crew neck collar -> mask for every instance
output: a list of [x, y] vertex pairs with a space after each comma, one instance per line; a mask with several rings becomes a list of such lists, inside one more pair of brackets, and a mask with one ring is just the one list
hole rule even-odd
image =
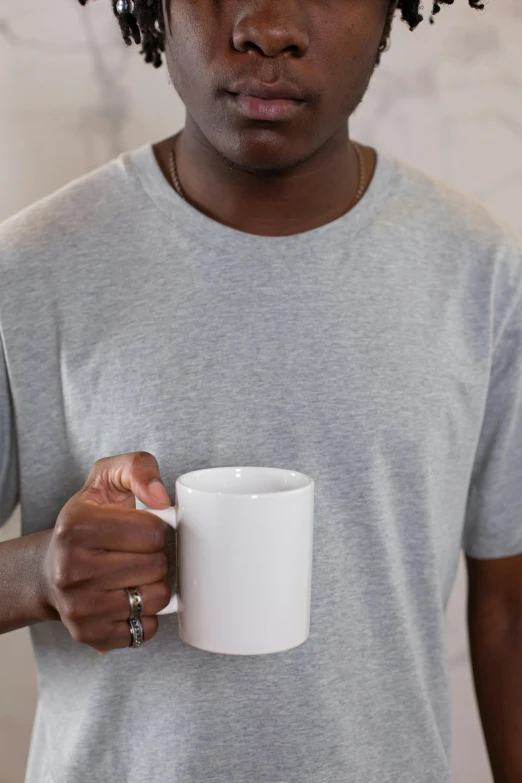
[[236, 251], [243, 245], [250, 251], [257, 249], [265, 251], [283, 248], [288, 252], [310, 248], [317, 244], [318, 249], [331, 238], [342, 235], [344, 239], [351, 239], [367, 226], [379, 212], [398, 186], [400, 170], [395, 157], [378, 151], [376, 165], [372, 179], [365, 192], [356, 205], [344, 215], [317, 228], [287, 236], [263, 236], [242, 231], [223, 224], [206, 215], [181, 198], [166, 179], [156, 159], [152, 143], [147, 143], [131, 151], [122, 153], [119, 157], [120, 161], [136, 178], [147, 195], [166, 219], [182, 230], [191, 234], [200, 241], [206, 241], [213, 246], [220, 245], [228, 248], [232, 243]]

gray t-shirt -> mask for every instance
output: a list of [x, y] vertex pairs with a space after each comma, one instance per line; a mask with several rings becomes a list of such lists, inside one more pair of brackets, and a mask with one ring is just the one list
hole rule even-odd
[[522, 552], [522, 237], [478, 202], [382, 152], [370, 187], [353, 211], [317, 229], [287, 237], [260, 237], [219, 224], [181, 199], [166, 182], [148, 144], [124, 154], [15, 215], [0, 226], [0, 324], [5, 362], [0, 363], [0, 521], [5, 521], [20, 498], [24, 533], [50, 528], [63, 504], [80, 488], [97, 458], [141, 449], [155, 454], [172, 501], [176, 476], [193, 469], [225, 465], [265, 465], [300, 470], [315, 479], [315, 519], [310, 638], [298, 648], [274, 655], [241, 657], [206, 653], [179, 641], [176, 616], [161, 617], [157, 636], [138, 650], [126, 649], [104, 656], [73, 640], [59, 621], [32, 626], [40, 694], [27, 777], [28, 783], [442, 783], [450, 781], [450, 704], [443, 631], [444, 612], [455, 577], [461, 547], [474, 558], [496, 558]]

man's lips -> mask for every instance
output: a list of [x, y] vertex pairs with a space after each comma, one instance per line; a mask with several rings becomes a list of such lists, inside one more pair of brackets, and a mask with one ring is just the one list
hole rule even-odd
[[227, 96], [234, 109], [244, 116], [251, 119], [272, 121], [290, 119], [300, 112], [307, 103], [306, 97], [302, 89], [293, 83], [281, 80], [276, 82], [266, 83], [254, 78], [248, 78], [236, 82], [227, 89]]
[[245, 94], [236, 94], [228, 91], [227, 96], [231, 104], [239, 113], [251, 119], [274, 121], [279, 120], [290, 119], [300, 112], [306, 104], [306, 101], [286, 98], [261, 98], [256, 96]]
[[226, 87], [229, 92], [241, 95], [248, 95], [265, 99], [279, 99], [306, 100], [306, 96], [301, 88], [288, 81], [281, 80], [269, 83], [253, 78], [246, 78]]

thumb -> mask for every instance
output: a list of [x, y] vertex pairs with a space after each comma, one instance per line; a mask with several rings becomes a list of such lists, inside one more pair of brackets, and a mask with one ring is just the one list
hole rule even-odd
[[116, 503], [125, 505], [134, 504], [134, 497], [138, 498], [144, 504], [152, 508], [164, 508], [171, 505], [169, 496], [163, 484], [157, 460], [150, 452], [133, 452], [100, 459], [94, 465], [82, 493], [97, 503]]
[[154, 503], [150, 501], [141, 501], [152, 507], [158, 504], [161, 506], [170, 506], [171, 502], [168, 494], [163, 484], [161, 477], [157, 477], [152, 479], [151, 479], [148, 485], [148, 493], [153, 499]]
[[152, 508], [163, 508], [171, 505], [170, 499], [162, 480], [158, 463], [155, 457], [151, 454], [147, 452], [137, 452], [134, 456], [132, 464], [130, 482], [136, 491], [134, 493], [136, 497], [148, 506]]

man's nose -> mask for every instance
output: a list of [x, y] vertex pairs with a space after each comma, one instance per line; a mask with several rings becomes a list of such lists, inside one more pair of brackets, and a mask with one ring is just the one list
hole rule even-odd
[[300, 0], [247, 0], [239, 11], [233, 32], [233, 44], [238, 51], [245, 52], [252, 50], [257, 51], [268, 57], [274, 57], [282, 53], [289, 52], [294, 56], [303, 57], [309, 46], [308, 22]]

